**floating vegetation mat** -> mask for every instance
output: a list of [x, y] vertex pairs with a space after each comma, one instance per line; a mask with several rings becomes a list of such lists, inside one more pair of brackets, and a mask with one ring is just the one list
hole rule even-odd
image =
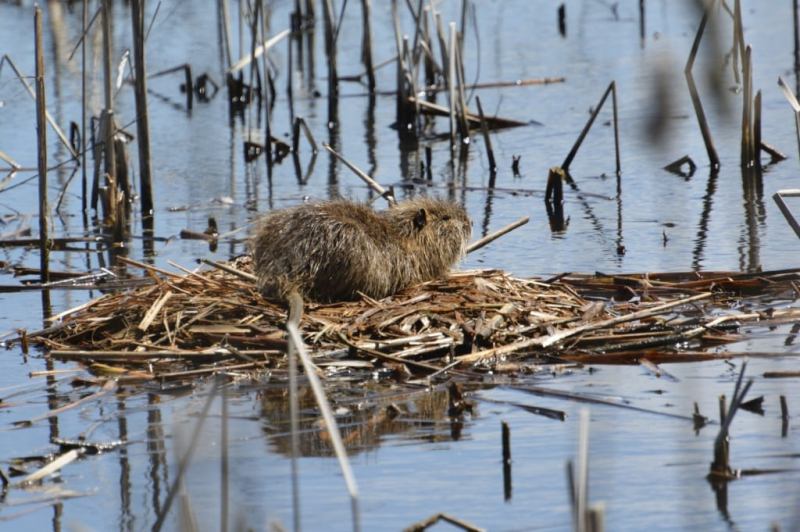
[[[741, 339], [741, 326], [799, 320], [800, 310], [792, 305], [799, 292], [800, 270], [751, 274], [729, 273], [649, 274], [618, 276], [565, 274], [549, 280], [515, 278], [499, 270], [453, 272], [448, 278], [419, 285], [379, 301], [365, 297], [357, 301], [328, 304], [307, 303], [301, 325], [304, 340], [321, 372], [344, 374], [352, 378], [383, 378], [400, 380], [493, 372], [534, 372], [551, 368], [553, 363], [640, 363], [652, 369], [656, 364], [725, 357], [732, 353], [706, 348]], [[253, 268], [249, 259], [241, 257], [229, 265], [230, 272], [218, 268], [174, 273], [137, 263], [146, 272], [149, 284], [106, 295], [56, 316], [48, 329], [21, 335], [18, 341], [42, 345], [53, 358], [81, 360], [98, 377], [116, 376], [122, 381], [181, 380], [221, 372], [267, 371], [279, 379], [286, 376], [285, 308], [282, 304], [261, 298], [249, 276]]]

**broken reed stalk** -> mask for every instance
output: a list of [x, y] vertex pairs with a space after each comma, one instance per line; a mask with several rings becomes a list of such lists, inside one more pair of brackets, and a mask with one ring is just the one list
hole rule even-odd
[[793, 109], [796, 129], [796, 133], [798, 149], [798, 153], [800, 153], [800, 103], [792, 90], [788, 85], [783, 78], [779, 76], [778, 83], [785, 97]]
[[371, 10], [371, 0], [362, 0], [362, 18], [363, 30], [361, 59], [366, 71], [368, 88], [370, 93], [374, 92], [376, 86], [373, 62], [372, 45]]
[[[271, 138], [271, 96], [269, 86], [270, 80], [268, 54], [268, 49], [265, 44], [262, 56], [262, 65], [263, 77], [265, 82], [263, 91], [264, 109], [264, 126], [265, 130], [264, 137], [264, 142], [265, 156], [267, 164], [268, 176], [271, 180], [272, 166], [273, 162]], [[266, 20], [268, 16], [262, 4], [260, 21], [259, 21], [262, 38], [266, 37]], [[293, 112], [293, 104], [289, 109]], [[291, 78], [291, 74], [289, 74], [288, 78]]]
[[487, 155], [490, 168], [490, 175], [491, 175], [489, 188], [494, 188], [494, 186], [497, 169], [496, 163], [486, 120], [485, 120], [480, 98], [476, 96], [476, 103], [481, 121], [481, 127], [482, 133], [486, 147]]
[[34, 12], [35, 46], [36, 115], [37, 131], [37, 147], [39, 195], [39, 219], [40, 275], [41, 283], [48, 283], [50, 279], [49, 272], [48, 206], [47, 195], [47, 156], [45, 111], [46, 107], [45, 79], [45, 68], [42, 38], [42, 10], [37, 6]]
[[456, 38], [455, 22], [451, 22], [449, 26], [450, 31], [448, 51], [448, 73], [447, 77], [448, 89], [449, 115], [451, 154], [451, 161], [454, 154], [456, 142], [456, 119], [455, 115], [456, 99], [456, 90], [455, 86], [456, 80], [456, 58], [455, 54]]
[[485, 246], [504, 235], [517, 228], [528, 223], [529, 217], [526, 216], [492, 233], [469, 245], [466, 249], [467, 254], [475, 251]]
[[390, 189], [385, 188], [362, 170], [338, 153], [327, 143], [322, 143], [323, 147], [337, 159], [343, 163], [369, 186], [373, 190], [381, 196], [385, 198], [389, 204], [391, 206], [397, 203]]
[[155, 523], [152, 528], [152, 532], [159, 532], [165, 524], [165, 521], [175, 497], [178, 493], [187, 469], [199, 439], [200, 432], [208, 415], [211, 405], [216, 395], [218, 386], [214, 385], [195, 424], [191, 437], [188, 448], [184, 454], [180, 459], [175, 477]]
[[758, 90], [753, 101], [752, 138], [752, 163], [757, 168], [761, 169], [761, 159], [760, 155], [761, 151], [762, 135], [761, 125], [762, 99], [761, 90]]
[[[49, 112], [45, 108], [45, 116], [47, 121], [58, 137], [62, 144], [72, 157], [77, 160], [79, 156], [77, 152], [73, 148], [67, 136], [53, 118]], [[30, 86], [27, 81], [28, 76], [23, 76], [9, 55], [3, 55], [0, 61], [1, 65], [3, 61], [7, 62], [14, 72], [15, 75], [31, 98], [35, 103], [36, 99], [35, 89]]]
[[85, 39], [88, 23], [88, 4], [89, 0], [82, 0], [82, 26], [81, 49], [81, 150], [81, 170], [82, 174], [81, 187], [81, 198], [82, 212], [86, 213], [87, 209], [87, 149], [86, 126], [87, 105], [86, 68], [86, 44]]
[[704, 30], [707, 23], [711, 8], [710, 7], [705, 10], [699, 26], [685, 67], [684, 72], [693, 106], [696, 114], [703, 139], [707, 152], [712, 172], [716, 173], [720, 167], [720, 160], [716, 151], [709, 127], [693, 76], [692, 71]]
[[459, 107], [459, 129], [461, 133], [462, 144], [467, 144], [469, 141], [469, 126], [467, 118], [467, 107], [464, 89], [465, 84], [463, 60], [461, 48], [457, 47], [455, 51], [456, 59], [456, 66]]
[[789, 197], [800, 197], [800, 189], [787, 189], [778, 191], [773, 195], [773, 199], [781, 211], [787, 222], [800, 239], [800, 224], [795, 217], [783, 199], [784, 196]]
[[289, 322], [287, 328], [289, 343], [288, 357], [293, 359], [296, 355], [303, 365], [305, 373], [314, 395], [336, 455], [351, 499], [351, 506], [353, 525], [353, 531], [360, 532], [359, 496], [357, 484], [350, 465], [346, 449], [343, 443], [338, 425], [316, 372], [317, 368], [313, 363], [305, 345], [303, 342], [296, 324]]
[[561, 166], [564, 171], [569, 175], [569, 167], [588, 132], [591, 128], [596, 118], [603, 106], [609, 94], [613, 94], [612, 100], [613, 108], [613, 118], [615, 138], [616, 172], [617, 176], [621, 175], [619, 143], [616, 89], [615, 81], [612, 81], [607, 88], [573, 146]]
[[753, 163], [753, 107], [752, 84], [752, 56], [751, 47], [747, 45], [743, 59], [743, 88], [742, 92], [743, 98], [741, 131], [741, 167], [746, 168], [751, 167]]
[[325, 45], [328, 67], [328, 121], [333, 123], [337, 122], [338, 90], [338, 86], [336, 58], [337, 54], [336, 37], [336, 22], [334, 19], [335, 14], [330, 0], [322, 0], [325, 30]]
[[101, 15], [103, 43], [104, 98], [105, 106], [103, 110], [103, 115], [106, 121], [105, 134], [103, 141], [103, 147], [105, 155], [105, 170], [108, 175], [110, 182], [116, 183], [115, 174], [115, 149], [113, 140], [115, 132], [115, 128], [113, 116], [113, 108], [112, 45], [110, 7], [110, 0], [103, 0]]
[[708, 476], [709, 480], [729, 480], [736, 478], [736, 474], [730, 466], [729, 459], [729, 429], [733, 419], [746, 395], [753, 383], [753, 379], [749, 379], [746, 385], [742, 388], [742, 383], [748, 362], [746, 360], [742, 362], [741, 369], [734, 390], [730, 405], [726, 412], [724, 406], [724, 395], [720, 399], [720, 422], [721, 426], [714, 443], [714, 459], [711, 464]]
[[220, 20], [222, 43], [225, 60], [225, 69], [227, 70], [232, 64], [231, 40], [230, 33], [230, 18], [228, 0], [218, 0], [218, 8]]
[[152, 189], [151, 164], [150, 155], [149, 118], [147, 104], [147, 90], [145, 56], [144, 20], [145, 0], [132, 0], [131, 5], [135, 71], [135, 100], [137, 116], [138, 151], [139, 159], [141, 206], [142, 217], [152, 216], [154, 212]]

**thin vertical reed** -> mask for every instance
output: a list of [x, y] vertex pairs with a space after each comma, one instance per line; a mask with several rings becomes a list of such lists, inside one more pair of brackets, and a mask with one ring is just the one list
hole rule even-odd
[[103, 113], [106, 119], [105, 135], [103, 139], [105, 158], [105, 170], [112, 182], [115, 182], [115, 163], [116, 159], [113, 139], [115, 132], [115, 128], [113, 116], [113, 102], [112, 45], [110, 10], [111, 0], [103, 0], [101, 16], [102, 20], [103, 48], [104, 92], [104, 96], [105, 108]]
[[351, 507], [354, 532], [360, 532], [359, 496], [357, 484], [350, 465], [346, 449], [342, 440], [340, 431], [322, 386], [316, 373], [316, 369], [305, 347], [296, 324], [291, 322], [286, 323], [289, 339], [289, 358], [297, 356], [303, 365], [305, 372], [326, 427], [343, 475], [351, 500]]
[[487, 124], [484, 115], [481, 102], [479, 97], [476, 97], [476, 103], [481, 121], [481, 127], [482, 133], [486, 147], [488, 161], [489, 163], [491, 177], [490, 188], [493, 188], [494, 184], [494, 177], [496, 176], [497, 168]]
[[42, 39], [42, 10], [37, 6], [34, 12], [35, 50], [36, 113], [37, 133], [37, 153], [39, 180], [39, 220], [40, 242], [40, 279], [43, 284], [49, 282], [49, 247], [48, 224], [47, 175], [46, 113], [45, 73], [44, 53]]
[[219, 8], [221, 16], [221, 22], [223, 34], [224, 49], [226, 62], [225, 66], [225, 70], [229, 69], [233, 63], [232, 60], [230, 28], [230, 18], [228, 0], [219, 0]]
[[293, 530], [297, 532], [301, 531], [300, 499], [299, 486], [299, 475], [298, 462], [300, 445], [299, 442], [299, 405], [297, 375], [297, 358], [292, 351], [296, 348], [290, 340], [287, 356], [288, 360], [289, 383], [289, 404], [291, 439], [291, 470], [293, 522]]
[[362, 51], [362, 62], [366, 70], [368, 87], [371, 94], [375, 89], [375, 78], [373, 62], [372, 45], [371, 10], [371, 0], [362, 0], [362, 18], [363, 26]]
[[[147, 103], [147, 92], [145, 56], [144, 22], [145, 0], [132, 0], [131, 4], [134, 47], [135, 77], [135, 98], [137, 114], [137, 125], [140, 180], [141, 210], [143, 216], [150, 216], [154, 214], [150, 153], [149, 118]], [[187, 86], [187, 91], [191, 90]]]
[[752, 144], [753, 140], [752, 135], [752, 116], [753, 100], [752, 95], [751, 48], [747, 45], [743, 59], [743, 89], [742, 93], [743, 97], [741, 135], [741, 167], [748, 167], [752, 165]]
[[[269, 52], [265, 45], [262, 57], [262, 65], [263, 75], [265, 82], [263, 91], [264, 105], [265, 134], [264, 141], [265, 151], [268, 173], [271, 178], [272, 165], [273, 161], [272, 157], [271, 140], [271, 94], [268, 86], [270, 82], [268, 55]], [[258, 1], [262, 3], [261, 10], [260, 26], [262, 38], [266, 39], [266, 22], [267, 14], [263, 4], [263, 0]], [[293, 105], [289, 107], [293, 112]], [[291, 72], [288, 76], [291, 77]]]
[[793, 18], [794, 40], [794, 65], [796, 71], [800, 70], [800, 29], [798, 26], [798, 0], [793, 0]]
[[758, 168], [761, 168], [761, 159], [760, 155], [761, 151], [762, 136], [761, 123], [762, 101], [761, 90], [758, 90], [755, 96], [754, 102], [752, 128], [753, 126], [752, 147], [753, 164]]
[[448, 51], [448, 78], [449, 116], [451, 153], [454, 153], [456, 141], [456, 120], [455, 116], [456, 96], [455, 84], [456, 82], [456, 57], [455, 53], [456, 41], [456, 31], [455, 22], [450, 22], [449, 27], [450, 33]]
[[87, 209], [87, 149], [86, 124], [87, 102], [86, 77], [86, 34], [88, 23], [88, 0], [82, 0], [82, 17], [81, 62], [81, 142], [82, 190], [81, 197], [82, 211], [85, 213]]

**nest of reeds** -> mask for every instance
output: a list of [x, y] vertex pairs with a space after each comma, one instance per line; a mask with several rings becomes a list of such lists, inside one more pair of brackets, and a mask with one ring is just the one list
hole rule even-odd
[[[764, 320], [794, 320], [800, 315], [800, 309], [770, 307], [764, 296], [791, 298], [796, 291], [797, 272], [778, 272], [771, 274], [672, 274], [628, 276], [594, 276], [564, 275], [549, 281], [517, 278], [498, 270], [455, 272], [443, 279], [421, 284], [379, 301], [368, 298], [331, 304], [307, 304], [301, 324], [304, 340], [319, 367], [345, 368], [406, 374], [485, 369], [518, 371], [560, 361], [603, 362], [677, 361], [719, 356], [699, 349], [740, 338], [733, 334], [742, 323]], [[281, 375], [286, 362], [285, 305], [264, 299], [247, 276], [253, 266], [247, 257], [231, 262], [228, 272], [217, 268], [177, 274], [141, 264], [151, 283], [118, 293], [110, 293], [64, 313], [46, 330], [28, 334], [25, 340], [45, 346], [53, 357], [81, 360], [97, 373], [118, 375], [121, 379], [153, 380], [179, 379], [222, 372], [270, 371]], [[749, 298], [753, 311], [743, 311], [743, 301]]]

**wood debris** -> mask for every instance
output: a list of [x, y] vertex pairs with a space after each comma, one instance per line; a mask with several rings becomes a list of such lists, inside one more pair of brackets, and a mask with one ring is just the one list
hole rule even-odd
[[[355, 378], [388, 377], [405, 380], [419, 375], [443, 377], [512, 367], [529, 374], [535, 367], [556, 362], [655, 364], [722, 357], [726, 354], [704, 349], [739, 339], [738, 331], [741, 324], [785, 322], [800, 319], [800, 309], [774, 303], [792, 300], [799, 273], [795, 270], [755, 274], [730, 273], [648, 274], [617, 276], [564, 274], [549, 281], [516, 278], [498, 270], [453, 272], [448, 278], [421, 284], [379, 301], [368, 299], [330, 304], [308, 303], [300, 328], [320, 373], [348, 372]], [[26, 333], [27, 342], [41, 345], [55, 358], [81, 360], [97, 377], [98, 386], [110, 377], [125, 382], [182, 380], [224, 372], [235, 374], [266, 370], [279, 379], [285, 378], [285, 309], [282, 303], [263, 299], [251, 279], [252, 265], [248, 257], [234, 260], [226, 271], [215, 269], [176, 274], [138, 263], [153, 283], [110, 294], [63, 313], [47, 330]]]

